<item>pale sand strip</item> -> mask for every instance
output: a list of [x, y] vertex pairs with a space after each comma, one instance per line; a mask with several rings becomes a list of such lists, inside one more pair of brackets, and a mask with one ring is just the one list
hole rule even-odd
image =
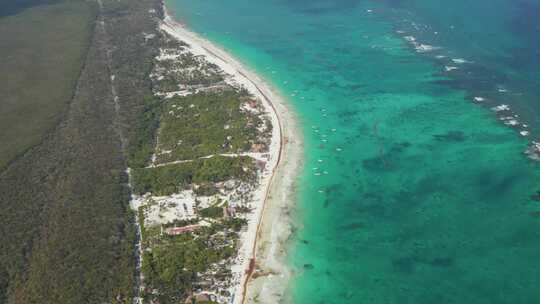
[[[296, 121], [280, 96], [274, 91], [257, 75], [245, 67], [236, 59], [207, 40], [190, 31], [180, 24], [174, 21], [165, 9], [165, 17], [159, 28], [170, 35], [190, 45], [190, 51], [195, 55], [204, 55], [208, 61], [217, 65], [228, 74], [232, 75], [235, 82], [243, 86], [262, 101], [266, 111], [270, 114], [273, 130], [268, 166], [270, 174], [263, 176], [260, 187], [254, 194], [254, 199], [260, 202], [249, 221], [247, 232], [242, 236], [240, 252], [240, 265], [233, 266], [233, 276], [239, 276], [238, 285], [233, 303], [250, 303], [256, 296], [259, 303], [277, 303], [277, 297], [281, 297], [290, 274], [286, 267], [281, 263], [283, 251], [282, 246], [290, 231], [289, 219], [286, 215], [286, 210], [292, 201], [291, 196], [294, 179], [303, 159], [301, 143]], [[271, 272], [277, 275], [263, 276], [251, 281], [250, 261], [256, 257], [255, 264], [265, 272]]]

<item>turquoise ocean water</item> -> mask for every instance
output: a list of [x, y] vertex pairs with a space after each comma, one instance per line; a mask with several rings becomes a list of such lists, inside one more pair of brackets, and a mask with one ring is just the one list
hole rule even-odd
[[[355, 1], [351, 0], [166, 0], [177, 19], [240, 58], [282, 92], [300, 118], [305, 141], [305, 167], [299, 178], [298, 201], [294, 202], [296, 228], [288, 247], [287, 261], [297, 274], [288, 287], [286, 300], [296, 303], [409, 303], [413, 304], [454, 303], [540, 303], [540, 202], [532, 198], [540, 188], [539, 164], [527, 158], [523, 152], [531, 141], [540, 136], [540, 34], [540, 5], [539, 1], [457, 0], [449, 2], [420, 0]], [[496, 112], [490, 108], [506, 103], [511, 110]], [[518, 133], [529, 132], [526, 138]]]

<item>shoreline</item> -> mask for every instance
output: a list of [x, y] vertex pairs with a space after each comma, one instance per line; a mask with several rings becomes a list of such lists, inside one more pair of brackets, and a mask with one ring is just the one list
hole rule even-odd
[[[242, 238], [242, 242], [238, 254], [242, 261], [241, 265], [234, 265], [232, 271], [241, 277], [232, 303], [249, 303], [256, 297], [264, 294], [264, 300], [258, 299], [258, 303], [276, 303], [283, 294], [291, 273], [282, 260], [284, 251], [282, 247], [290, 234], [290, 224], [286, 210], [289, 206], [290, 197], [294, 184], [294, 177], [299, 171], [302, 159], [301, 140], [297, 129], [298, 124], [282, 97], [254, 72], [247, 68], [238, 60], [211, 42], [190, 31], [182, 24], [174, 20], [163, 2], [164, 19], [160, 22], [160, 29], [177, 39], [189, 43], [192, 54], [205, 56], [206, 60], [217, 65], [226, 73], [232, 76], [233, 80], [250, 91], [254, 95], [260, 99], [266, 111], [270, 116], [273, 128], [270, 149], [269, 174], [264, 174], [259, 187], [253, 195], [259, 203], [253, 214], [253, 220], [248, 223], [247, 231]], [[259, 275], [255, 278], [252, 277], [255, 272], [261, 272], [265, 275]]]

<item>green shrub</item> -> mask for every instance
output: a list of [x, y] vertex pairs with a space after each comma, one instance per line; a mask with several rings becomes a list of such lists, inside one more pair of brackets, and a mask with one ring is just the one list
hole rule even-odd
[[211, 218], [219, 218], [223, 217], [223, 208], [221, 207], [212, 206], [200, 210], [198, 214], [202, 217]]
[[225, 181], [231, 179], [240, 179], [246, 181], [254, 180], [256, 176], [254, 161], [252, 158], [244, 156], [240, 157], [233, 157], [218, 156], [206, 159], [200, 159], [190, 162], [169, 165], [151, 168], [142, 168], [132, 170], [133, 182], [133, 191], [138, 194], [143, 194], [149, 192], [155, 195], [169, 195], [180, 191], [186, 188], [192, 183], [199, 184], [212, 183]]
[[252, 144], [259, 143], [260, 133], [257, 127], [264, 125], [264, 121], [255, 114], [243, 112], [240, 106], [250, 98], [247, 92], [229, 89], [225, 91], [201, 93], [184, 97], [176, 97], [168, 101], [164, 107], [160, 128], [159, 149], [171, 151], [171, 153], [158, 155], [157, 163], [164, 163], [179, 160], [187, 160], [216, 154], [245, 152], [251, 149]]
[[198, 196], [211, 196], [216, 194], [219, 193], [219, 190], [214, 184], [210, 183], [206, 183], [201, 185], [196, 189], [195, 188], [194, 193]]
[[131, 143], [129, 149], [129, 166], [133, 168], [140, 168], [146, 166], [154, 152], [154, 148], [156, 140], [156, 132], [159, 126], [159, 119], [161, 112], [161, 107], [160, 100], [148, 94], [144, 99], [144, 103], [143, 110], [138, 114], [134, 138]]

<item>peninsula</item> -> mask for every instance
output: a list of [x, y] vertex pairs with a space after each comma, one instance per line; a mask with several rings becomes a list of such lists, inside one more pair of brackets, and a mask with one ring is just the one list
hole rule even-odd
[[[279, 273], [282, 281], [288, 277], [287, 269], [277, 262], [279, 252], [268, 252], [267, 246], [279, 247], [287, 236], [285, 222], [274, 225], [288, 201], [287, 195], [293, 180], [290, 176], [298, 165], [299, 149], [292, 118], [281, 97], [259, 77], [223, 50], [192, 32], [176, 21], [164, 10], [157, 37], [159, 48], [150, 77], [153, 85], [152, 112], [157, 113], [148, 122], [148, 127], [155, 126], [154, 146], [139, 165], [131, 166], [128, 170], [134, 195], [130, 205], [136, 211], [139, 234], [139, 303], [174, 303], [179, 300], [188, 302], [245, 303], [248, 299], [248, 288], [252, 279], [259, 278], [257, 285], [268, 275]], [[251, 288], [249, 294], [263, 292], [260, 287]], [[262, 225], [267, 222], [272, 223], [273, 229]]]

